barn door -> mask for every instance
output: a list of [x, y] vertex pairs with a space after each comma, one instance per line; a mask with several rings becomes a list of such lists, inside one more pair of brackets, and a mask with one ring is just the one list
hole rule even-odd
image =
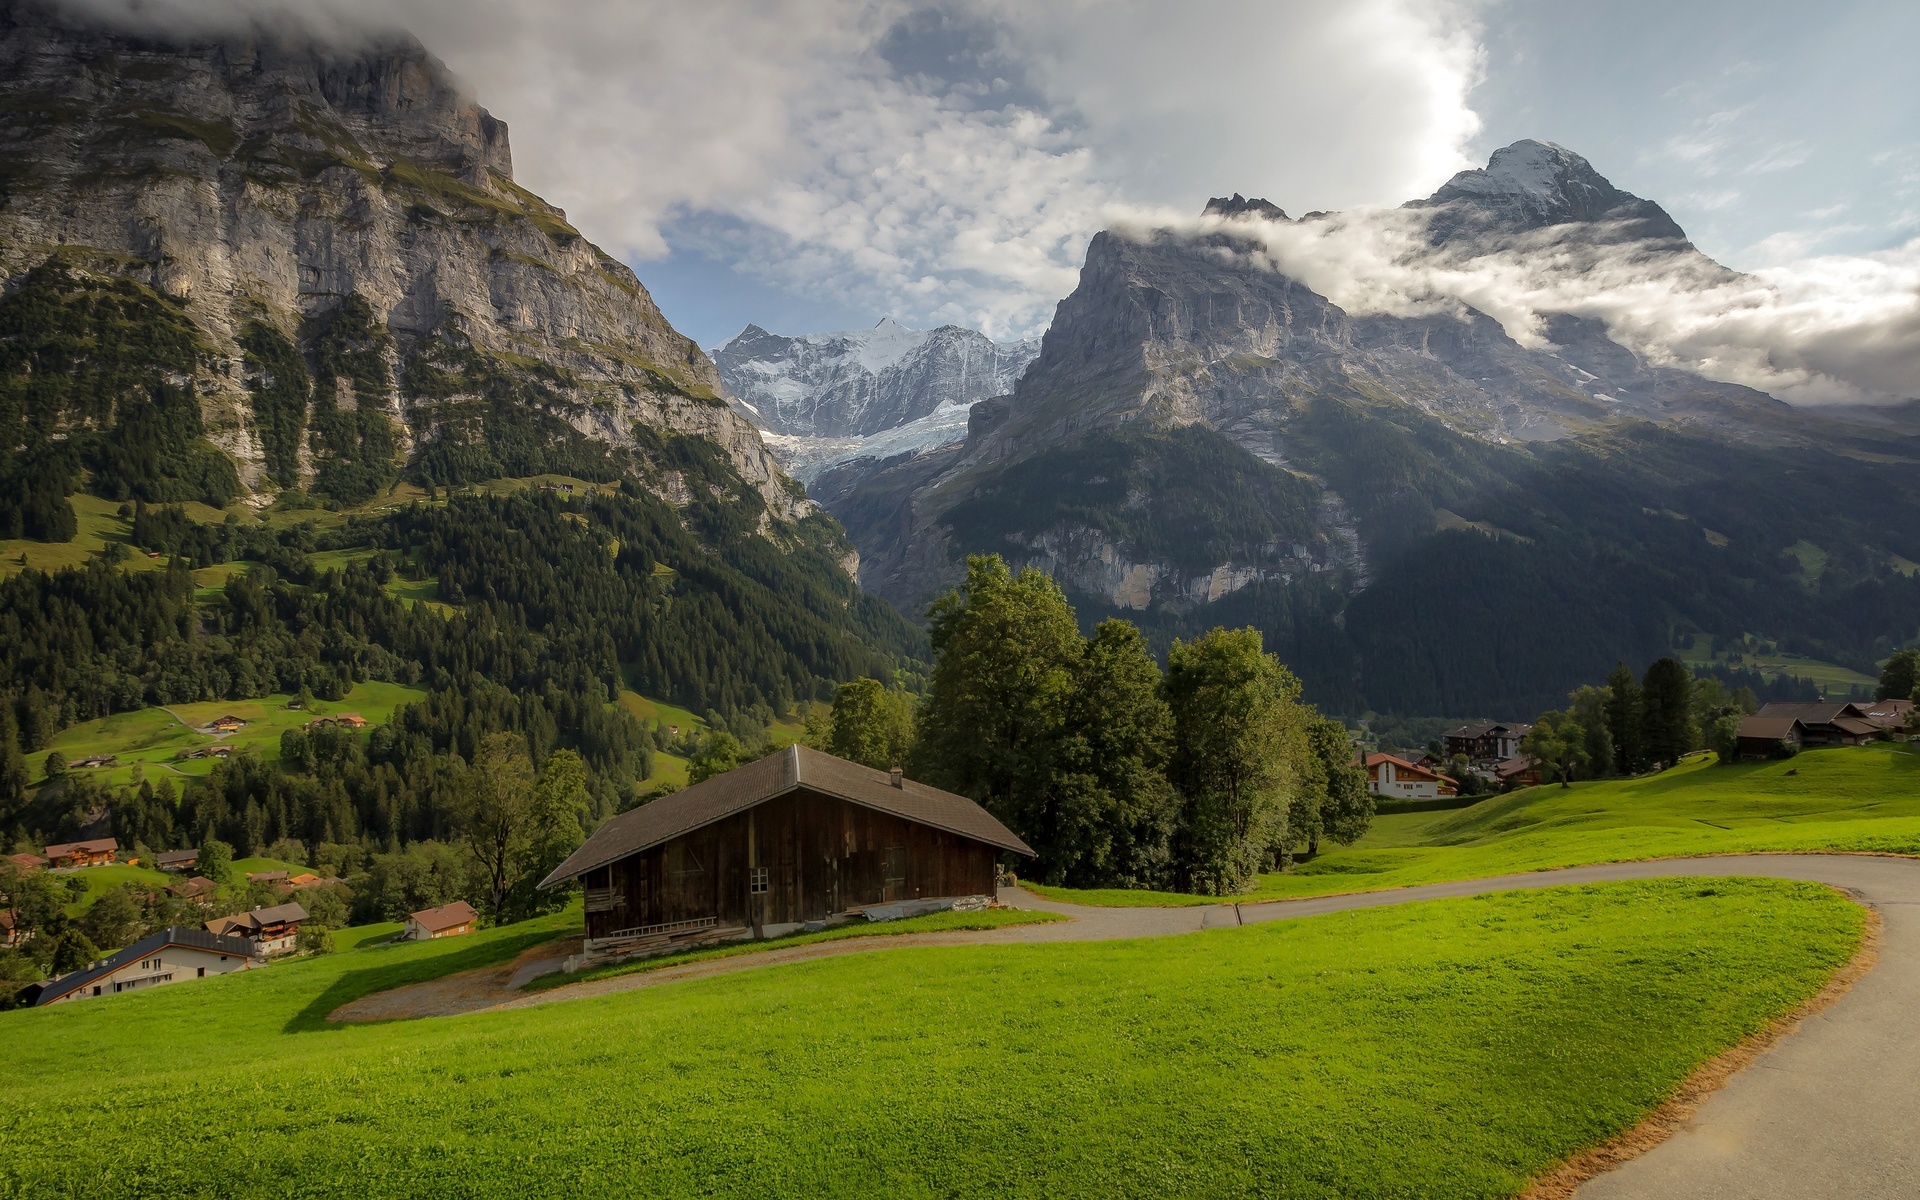
[[906, 894], [908, 851], [906, 845], [891, 845], [883, 849], [883, 895], [886, 902], [908, 898]]

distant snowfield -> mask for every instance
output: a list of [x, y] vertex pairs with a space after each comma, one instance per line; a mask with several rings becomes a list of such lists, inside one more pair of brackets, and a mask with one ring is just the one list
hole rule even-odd
[[942, 403], [934, 412], [895, 428], [864, 437], [816, 437], [780, 434], [761, 429], [763, 439], [791, 476], [807, 485], [833, 467], [865, 457], [886, 458], [905, 453], [919, 454], [965, 440], [971, 404]]

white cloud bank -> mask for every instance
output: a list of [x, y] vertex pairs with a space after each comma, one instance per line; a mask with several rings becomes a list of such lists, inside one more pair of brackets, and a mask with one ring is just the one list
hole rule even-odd
[[1290, 209], [1353, 209], [1326, 225], [1277, 227], [1267, 245], [1273, 264], [1358, 312], [1443, 302], [1482, 307], [1524, 340], [1543, 310], [1599, 316], [1621, 341], [1657, 359], [1809, 402], [1915, 395], [1920, 243], [1864, 258], [1808, 258], [1812, 245], [1754, 277], [1719, 276], [1702, 262], [1651, 264], [1551, 243], [1462, 263], [1416, 253], [1401, 217], [1378, 207], [1428, 193], [1460, 167], [1481, 124], [1470, 100], [1484, 70], [1482, 0], [1053, 0], [563, 0], [67, 0], [96, 11], [173, 29], [291, 18], [340, 38], [366, 28], [408, 28], [473, 86], [481, 102], [512, 125], [517, 174], [610, 251], [645, 260], [677, 246], [701, 250], [774, 287], [926, 326], [952, 320], [1002, 338], [1037, 333], [1074, 283], [1087, 237], [1148, 208], [1188, 221], [1208, 194], [1266, 195]]
[[1124, 226], [1137, 235], [1158, 226], [1196, 234], [1230, 228], [1257, 239], [1253, 262], [1293, 277], [1355, 315], [1383, 313], [1408, 317], [1472, 307], [1494, 318], [1521, 344], [1544, 345], [1543, 316], [1564, 312], [1603, 322], [1613, 339], [1653, 362], [1756, 388], [1796, 404], [1878, 404], [1920, 396], [1920, 238], [1896, 250], [1864, 256], [1814, 258], [1748, 275], [1730, 271], [1695, 251], [1671, 249], [1659, 243], [1596, 242], [1588, 227], [1549, 227], [1506, 241], [1497, 248], [1434, 248], [1427, 239], [1425, 210], [1362, 209], [1310, 221], [1276, 222], [1247, 218], [1168, 221], [1163, 214], [1144, 214]]

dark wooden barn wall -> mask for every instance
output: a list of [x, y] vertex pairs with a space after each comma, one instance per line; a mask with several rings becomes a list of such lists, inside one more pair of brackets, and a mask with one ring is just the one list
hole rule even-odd
[[[755, 902], [765, 904], [757, 919], [766, 925], [819, 920], [856, 906], [914, 898], [993, 894], [998, 851], [992, 846], [830, 797], [802, 791], [774, 800], [588, 874], [582, 881], [589, 890], [612, 887], [617, 907], [586, 914], [588, 937], [603, 937], [614, 931], [712, 916], [724, 924], [753, 925]], [[763, 898], [749, 893], [749, 823], [757, 862], [768, 870], [768, 889]]]

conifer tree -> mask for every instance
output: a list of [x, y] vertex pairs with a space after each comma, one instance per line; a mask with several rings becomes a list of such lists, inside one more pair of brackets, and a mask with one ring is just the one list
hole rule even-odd
[[1611, 736], [1614, 770], [1623, 775], [1633, 775], [1644, 769], [1645, 761], [1642, 750], [1642, 699], [1639, 685], [1630, 668], [1621, 660], [1607, 677], [1606, 723]]
[[1675, 765], [1682, 755], [1695, 748], [1697, 740], [1691, 707], [1692, 675], [1685, 665], [1673, 657], [1663, 657], [1650, 665], [1642, 681], [1641, 746], [1646, 760], [1666, 768]]

